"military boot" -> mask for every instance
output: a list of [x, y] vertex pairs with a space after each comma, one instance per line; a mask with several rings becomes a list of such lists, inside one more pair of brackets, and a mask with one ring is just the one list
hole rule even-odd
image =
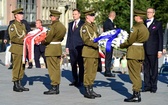
[[49, 95], [55, 94], [59, 94], [59, 85], [54, 85], [56, 86], [52, 85], [52, 87], [49, 91], [45, 91], [44, 94]]
[[93, 86], [91, 84], [89, 87], [91, 94], [95, 97], [101, 97], [101, 95], [96, 93], [96, 92], [93, 91]]
[[141, 102], [141, 97], [140, 92], [135, 92], [134, 90], [132, 97], [125, 99], [124, 98], [124, 102]]
[[86, 88], [85, 86], [85, 92], [84, 97], [91, 99], [95, 99], [95, 96], [92, 95], [90, 89], [88, 85]]
[[19, 81], [17, 81], [19, 86], [22, 90], [23, 91], [29, 91], [29, 88], [24, 88], [26, 87], [22, 86], [20, 79]]
[[20, 92], [24, 91], [20, 88], [20, 87], [18, 83], [18, 81], [14, 81], [13, 91]]

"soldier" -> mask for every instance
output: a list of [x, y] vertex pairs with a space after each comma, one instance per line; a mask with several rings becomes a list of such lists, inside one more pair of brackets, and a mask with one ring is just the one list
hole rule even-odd
[[11, 47], [9, 51], [13, 54], [12, 55], [13, 63], [12, 61], [13, 67], [12, 74], [13, 78], [12, 76], [12, 81], [14, 82], [13, 91], [20, 92], [25, 91], [29, 91], [29, 89], [24, 87], [21, 85], [21, 81], [24, 75], [25, 66], [23, 61], [22, 63], [23, 49], [23, 39], [26, 34], [26, 30], [25, 26], [21, 21], [23, 18], [23, 8], [18, 8], [20, 9], [17, 9], [11, 12], [14, 14], [15, 19], [13, 23], [9, 26], [8, 32], [10, 37], [11, 43]]
[[84, 83], [86, 94], [85, 92], [84, 97], [88, 98], [93, 99], [96, 97], [101, 97], [101, 95], [94, 92], [93, 89], [93, 84], [96, 76], [98, 65], [99, 52], [98, 49], [98, 43], [94, 43], [93, 40], [93, 39], [98, 37], [98, 34], [96, 25], [94, 23], [95, 15], [95, 11], [93, 10], [89, 10], [84, 12], [86, 21], [85, 22], [81, 28], [80, 32], [81, 34], [82, 39], [84, 43], [84, 46], [82, 50], [82, 55], [84, 62]]
[[51, 86], [52, 86], [50, 90], [49, 91], [45, 91], [44, 94], [59, 94], [59, 91], [60, 77], [61, 79], [60, 74], [60, 62], [62, 53], [62, 49], [61, 42], [62, 41], [64, 37], [66, 32], [66, 28], [65, 27], [59, 20], [60, 16], [62, 13], [59, 12], [54, 10], [50, 10], [50, 16], [52, 23], [49, 27], [46, 38], [44, 42], [46, 45], [45, 53], [47, 65], [49, 74], [51, 81]]
[[128, 40], [124, 43], [120, 45], [120, 48], [127, 48], [127, 52], [126, 57], [127, 55], [127, 61], [129, 72], [129, 76], [133, 84], [133, 93], [132, 97], [129, 98], [124, 100], [126, 102], [139, 102], [141, 101], [140, 90], [142, 86], [141, 76], [140, 75], [142, 66], [142, 62], [144, 59], [144, 52], [143, 43], [148, 40], [149, 34], [149, 32], [145, 25], [143, 23], [143, 18], [144, 18], [146, 14], [147, 13], [139, 10], [135, 10], [134, 13], [134, 18], [136, 22], [136, 23], [131, 30], [130, 36], [129, 36]]

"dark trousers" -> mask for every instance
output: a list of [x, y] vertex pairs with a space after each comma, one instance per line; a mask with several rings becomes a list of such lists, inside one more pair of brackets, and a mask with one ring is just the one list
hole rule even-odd
[[113, 48], [111, 46], [111, 51], [109, 52], [106, 51], [105, 56], [105, 73], [107, 74], [111, 73], [111, 68], [112, 64], [111, 66], [113, 52]]
[[147, 55], [145, 56], [144, 65], [144, 88], [147, 89], [151, 89], [152, 91], [156, 91], [157, 90], [157, 86], [158, 74], [158, 60], [157, 55]]
[[34, 48], [34, 56], [35, 64], [36, 68], [41, 68], [40, 61], [39, 60], [41, 55], [43, 58], [46, 66], [47, 68], [46, 62], [46, 58], [44, 54], [44, 51], [41, 51], [39, 46], [37, 45], [35, 45]]
[[[72, 71], [73, 81], [75, 82], [79, 82], [83, 83], [84, 69], [83, 59], [82, 54], [82, 48], [84, 47], [80, 46], [78, 47], [75, 48], [77, 49], [70, 49], [69, 52], [70, 58], [70, 62], [72, 67]], [[78, 76], [77, 64], [79, 67], [79, 74]]]

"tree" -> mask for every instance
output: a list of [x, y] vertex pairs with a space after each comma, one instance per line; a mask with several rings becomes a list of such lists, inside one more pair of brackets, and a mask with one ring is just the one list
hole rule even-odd
[[[129, 32], [130, 30], [130, 0], [77, 0], [77, 7], [82, 11], [83, 11], [88, 8], [94, 8], [97, 13], [96, 20], [96, 24], [102, 27], [104, 21], [108, 18], [108, 14], [111, 10], [116, 11], [116, 13], [117, 15], [115, 20], [114, 21], [117, 27], [120, 28], [121, 28]], [[134, 0], [134, 7], [135, 9], [139, 9], [145, 11], [148, 9], [146, 8], [152, 7], [156, 9], [156, 18], [162, 21], [163, 25], [164, 28], [166, 24], [168, 19], [168, 13], [164, 13], [168, 11], [168, 0], [161, 0], [163, 1], [157, 0]], [[84, 19], [84, 16], [83, 17]]]

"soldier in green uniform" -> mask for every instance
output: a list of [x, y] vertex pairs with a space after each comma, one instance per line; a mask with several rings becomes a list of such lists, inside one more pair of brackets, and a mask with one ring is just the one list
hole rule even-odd
[[93, 90], [93, 86], [97, 71], [98, 65], [99, 52], [98, 49], [98, 43], [94, 43], [93, 40], [93, 39], [98, 37], [98, 34], [96, 25], [94, 23], [95, 15], [95, 11], [93, 10], [89, 10], [84, 12], [86, 20], [85, 21], [85, 22], [81, 28], [80, 33], [81, 33], [81, 37], [84, 43], [84, 46], [82, 50], [82, 55], [84, 62], [84, 81], [85, 91], [84, 97], [88, 98], [93, 99], [96, 97], [101, 97], [101, 95], [94, 92]]
[[141, 72], [142, 66], [142, 62], [144, 59], [144, 52], [143, 43], [148, 40], [149, 34], [148, 30], [144, 24], [143, 21], [144, 16], [145, 18], [146, 12], [139, 10], [135, 10], [134, 13], [134, 18], [136, 22], [136, 23], [131, 30], [130, 36], [129, 36], [128, 40], [124, 43], [120, 45], [120, 48], [127, 48], [127, 61], [129, 72], [129, 76], [133, 84], [133, 93], [132, 97], [128, 98], [123, 101], [128, 102], [140, 102], [141, 100], [140, 90], [142, 86], [142, 82], [140, 74]]
[[47, 65], [48, 67], [49, 76], [51, 80], [51, 86], [52, 86], [50, 90], [49, 91], [45, 91], [44, 94], [59, 94], [59, 86], [61, 77], [60, 74], [60, 62], [62, 53], [62, 49], [61, 42], [64, 38], [66, 32], [66, 28], [65, 27], [59, 20], [60, 16], [62, 13], [59, 12], [54, 10], [50, 10], [50, 16], [52, 23], [49, 27], [46, 38], [44, 42], [46, 45], [45, 53]]
[[11, 47], [9, 51], [12, 53], [13, 64], [12, 77], [12, 81], [14, 82], [13, 91], [20, 92], [25, 91], [29, 91], [29, 89], [24, 87], [21, 85], [21, 81], [24, 75], [25, 66], [24, 63], [26, 62], [22, 62], [23, 50], [23, 41], [24, 37], [26, 34], [26, 30], [25, 26], [21, 21], [23, 18], [23, 8], [18, 8], [20, 9], [17, 9], [11, 12], [13, 13], [15, 18], [14, 22], [10, 25], [8, 31], [9, 31], [9, 35], [11, 40]]

